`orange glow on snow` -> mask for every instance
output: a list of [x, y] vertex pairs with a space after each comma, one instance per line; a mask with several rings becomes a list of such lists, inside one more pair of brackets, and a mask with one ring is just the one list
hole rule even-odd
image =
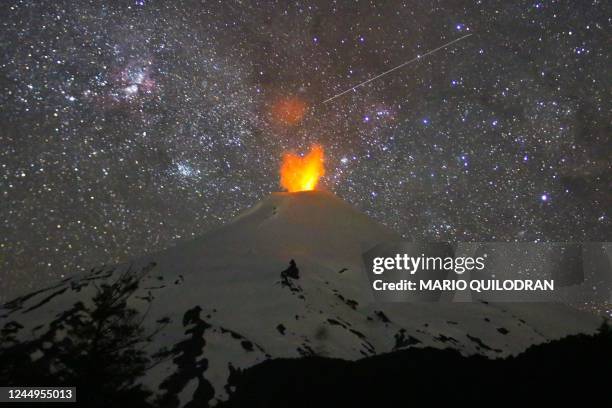
[[284, 153], [280, 172], [281, 180], [280, 178], [281, 186], [289, 192], [307, 191], [315, 189], [320, 178], [325, 175], [324, 160], [324, 153], [323, 148], [319, 145], [314, 145], [308, 154], [302, 157], [292, 153]]

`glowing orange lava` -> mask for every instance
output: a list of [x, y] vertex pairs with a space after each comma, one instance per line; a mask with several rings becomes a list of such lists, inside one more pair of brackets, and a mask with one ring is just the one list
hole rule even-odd
[[281, 178], [280, 180], [281, 186], [289, 192], [307, 191], [315, 189], [320, 178], [325, 175], [324, 160], [324, 153], [323, 148], [319, 145], [314, 145], [306, 156], [302, 157], [292, 153], [284, 153], [280, 173]]
[[273, 116], [276, 121], [286, 125], [295, 125], [301, 122], [306, 112], [307, 106], [303, 100], [297, 97], [286, 97], [278, 101], [273, 105], [272, 110]]

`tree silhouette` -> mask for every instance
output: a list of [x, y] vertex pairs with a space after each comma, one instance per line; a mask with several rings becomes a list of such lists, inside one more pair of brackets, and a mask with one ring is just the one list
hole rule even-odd
[[24, 327], [15, 321], [7, 322], [0, 332], [0, 383], [9, 386], [76, 386], [79, 406], [96, 407], [121, 406], [140, 407], [152, 407], [147, 401], [152, 393], [136, 382], [156, 360], [149, 357], [143, 348], [167, 323], [166, 319], [151, 333], [146, 333], [142, 326], [145, 315], [128, 306], [128, 300], [139, 286], [140, 280], [154, 268], [155, 264], [151, 264], [139, 271], [133, 271], [131, 267], [121, 274], [115, 282], [96, 285], [96, 293], [90, 301], [78, 301], [69, 309], [61, 313], [50, 323], [46, 332], [33, 340], [19, 341], [16, 334]]

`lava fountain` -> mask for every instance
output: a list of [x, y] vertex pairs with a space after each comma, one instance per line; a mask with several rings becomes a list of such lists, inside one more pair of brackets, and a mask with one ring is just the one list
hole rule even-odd
[[310, 150], [309, 153], [302, 157], [293, 153], [284, 153], [280, 170], [280, 182], [282, 187], [289, 192], [294, 192], [314, 190], [316, 187], [320, 178], [325, 175], [324, 160], [324, 152], [322, 146], [318, 145], [313, 145]]

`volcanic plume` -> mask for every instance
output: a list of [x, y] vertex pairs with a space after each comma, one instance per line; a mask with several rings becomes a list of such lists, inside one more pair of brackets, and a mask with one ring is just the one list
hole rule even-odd
[[320, 178], [325, 175], [324, 160], [324, 153], [323, 148], [319, 145], [313, 145], [309, 153], [302, 157], [293, 153], [284, 153], [280, 173], [280, 182], [282, 187], [289, 192], [294, 192], [314, 190], [316, 187]]
[[299, 124], [304, 117], [307, 107], [305, 101], [297, 97], [286, 97], [276, 101], [272, 107], [272, 113], [275, 121], [282, 124], [291, 126]]

